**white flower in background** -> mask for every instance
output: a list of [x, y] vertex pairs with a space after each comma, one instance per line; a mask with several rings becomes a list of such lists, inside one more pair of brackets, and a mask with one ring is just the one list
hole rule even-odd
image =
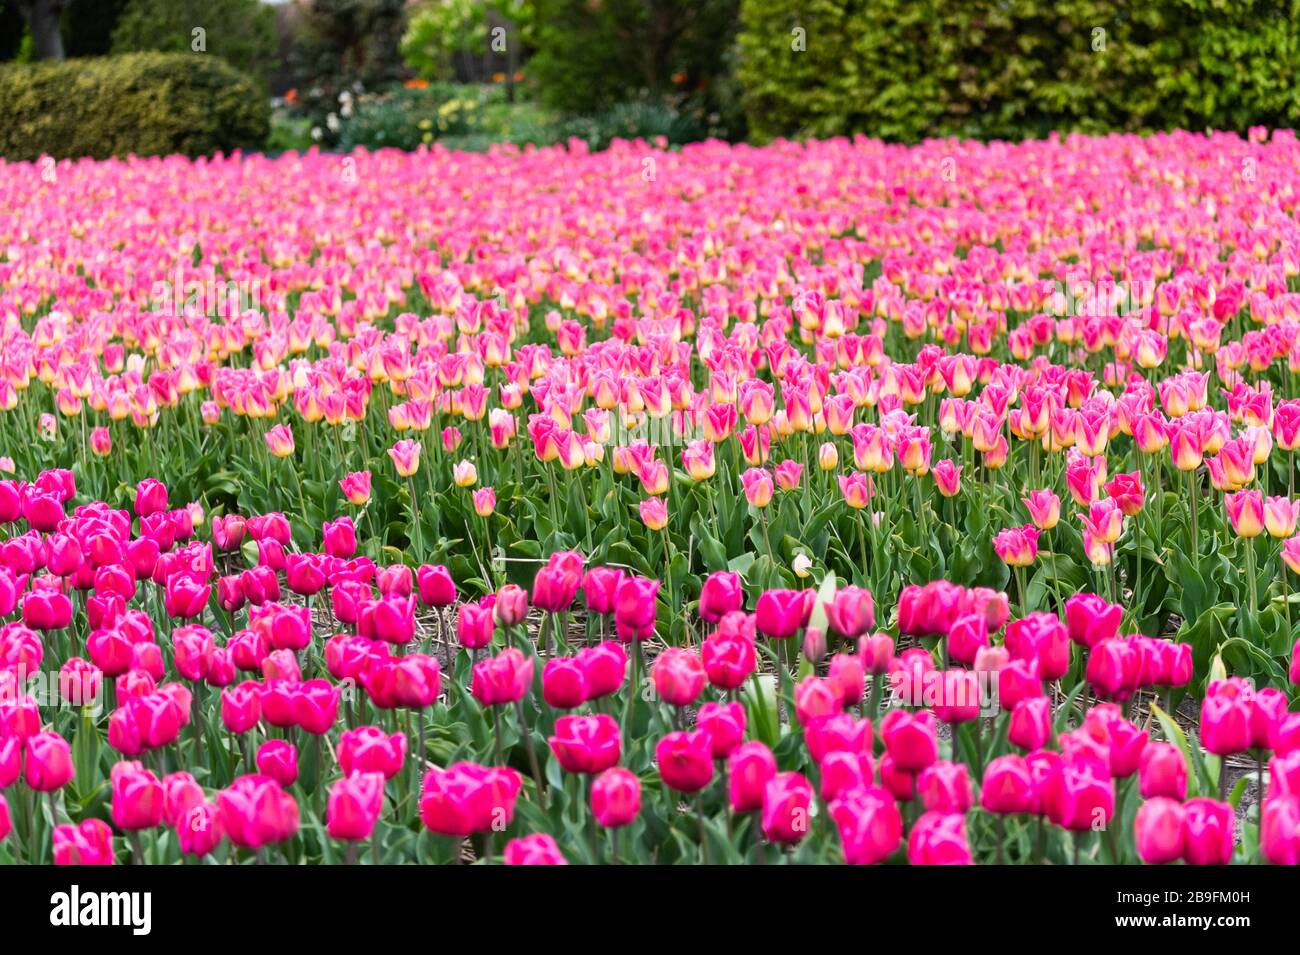
[[792, 563], [792, 567], [796, 576], [802, 579], [809, 576], [812, 565], [812, 561], [806, 554], [802, 552], [796, 555]]
[[337, 133], [340, 128], [340, 123], [338, 115], [332, 112], [326, 116], [326, 124], [329, 130], [333, 133]]

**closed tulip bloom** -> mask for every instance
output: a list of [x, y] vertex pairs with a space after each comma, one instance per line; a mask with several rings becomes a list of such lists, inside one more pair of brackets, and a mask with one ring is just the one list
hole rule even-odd
[[1034, 787], [1031, 773], [1024, 758], [1016, 754], [1008, 754], [992, 760], [985, 769], [980, 792], [980, 806], [987, 811], [996, 814], [1015, 814], [1034, 812]]
[[886, 752], [881, 758], [879, 764], [879, 770], [882, 786], [897, 800], [903, 802], [909, 801], [914, 798], [916, 790], [916, 774], [899, 768], [890, 754]]
[[1042, 531], [1052, 530], [1059, 522], [1061, 507], [1059, 498], [1052, 490], [1044, 489], [1030, 492], [1022, 500], [1030, 514], [1031, 520], [1036, 528]]
[[1251, 747], [1252, 739], [1251, 727], [1253, 712], [1252, 704], [1253, 693], [1247, 684], [1235, 677], [1227, 680], [1211, 682], [1202, 701], [1201, 718], [1201, 742], [1208, 752], [1221, 756], [1231, 755], [1245, 751]]
[[1139, 762], [1139, 784], [1141, 796], [1146, 799], [1164, 796], [1181, 802], [1186, 798], [1188, 777], [1186, 761], [1178, 747], [1170, 743], [1160, 742], [1150, 742], [1143, 749]]
[[371, 683], [372, 689], [378, 681], [383, 687], [376, 692], [391, 702], [393, 707], [420, 710], [434, 705], [441, 691], [441, 668], [436, 656], [415, 653], [389, 658], [371, 670]]
[[622, 688], [626, 676], [627, 662], [627, 654], [617, 642], [605, 641], [595, 646], [582, 648], [577, 655], [576, 662], [582, 674], [587, 701], [603, 698]]
[[327, 831], [330, 837], [339, 840], [358, 841], [370, 839], [382, 808], [385, 777], [379, 773], [358, 773], [350, 774], [334, 783], [330, 789], [327, 804]]
[[494, 609], [477, 604], [466, 603], [459, 606], [457, 620], [457, 638], [461, 645], [473, 651], [486, 646], [491, 642], [495, 628]]
[[375, 583], [381, 595], [388, 596], [408, 597], [412, 594], [415, 584], [414, 574], [410, 567], [404, 564], [393, 564], [375, 568]]
[[1169, 863], [1179, 859], [1184, 855], [1185, 843], [1184, 829], [1185, 811], [1181, 802], [1164, 796], [1156, 796], [1143, 803], [1136, 815], [1134, 823], [1134, 834], [1138, 856], [1147, 864], [1155, 865]]
[[656, 610], [656, 601], [661, 581], [637, 577], [628, 577], [620, 583], [615, 595], [614, 612], [616, 630], [619, 640], [625, 643], [644, 640], [654, 634]]
[[1252, 538], [1260, 535], [1264, 530], [1265, 514], [1263, 498], [1259, 491], [1243, 491], [1225, 494], [1224, 503], [1226, 512], [1232, 528], [1238, 536]]
[[1270, 759], [1268, 765], [1268, 781], [1267, 798], [1300, 795], [1300, 751], [1292, 751], [1283, 756], [1276, 756]]
[[173, 618], [191, 619], [200, 615], [206, 606], [212, 590], [211, 586], [186, 573], [177, 573], [168, 578], [165, 586], [164, 603], [167, 614]]
[[699, 614], [708, 623], [716, 623], [728, 613], [739, 610], [743, 607], [744, 593], [740, 575], [734, 572], [720, 571], [711, 574], [706, 578], [702, 586], [699, 602]]
[[738, 702], [726, 703], [709, 702], [701, 706], [697, 715], [696, 726], [709, 734], [714, 759], [726, 759], [743, 743], [746, 727], [746, 716], [744, 706]]
[[949, 459], [944, 459], [937, 462], [931, 471], [937, 489], [942, 496], [950, 498], [956, 496], [960, 491], [962, 466], [956, 465]]
[[801, 724], [806, 726], [818, 718], [833, 715], [841, 711], [844, 703], [838, 688], [827, 680], [809, 675], [795, 687], [795, 699], [796, 717]]
[[398, 441], [388, 452], [400, 477], [411, 477], [418, 471], [420, 463], [421, 443], [406, 439]]
[[1083, 729], [1099, 741], [1104, 741], [1107, 751], [1107, 762], [1110, 774], [1117, 779], [1124, 779], [1138, 771], [1142, 754], [1149, 742], [1149, 733], [1123, 718], [1122, 712], [1117, 704], [1103, 704], [1094, 707], [1086, 716]]
[[1008, 727], [1008, 737], [1013, 744], [1027, 750], [1036, 750], [1045, 745], [1052, 735], [1051, 712], [1050, 702], [1047, 697], [1037, 696], [1020, 700], [1012, 709]]
[[590, 802], [592, 814], [600, 826], [609, 829], [627, 826], [636, 819], [641, 807], [641, 786], [638, 777], [630, 771], [621, 767], [611, 767], [592, 779]]
[[341, 490], [348, 501], [355, 506], [363, 506], [369, 501], [371, 494], [371, 473], [368, 471], [350, 472], [338, 482]]
[[1265, 499], [1264, 516], [1265, 527], [1269, 535], [1275, 538], [1289, 538], [1295, 533], [1297, 520], [1300, 515], [1300, 504], [1286, 497], [1269, 497]]
[[92, 818], [84, 820], [80, 825], [62, 824], [55, 826], [52, 836], [54, 864], [61, 866], [113, 865], [114, 853], [112, 843], [113, 833], [111, 827], [103, 820]]
[[98, 667], [79, 657], [70, 657], [59, 670], [59, 699], [75, 707], [91, 704], [98, 700], [102, 685], [103, 673]]
[[846, 863], [852, 865], [872, 865], [883, 861], [897, 850], [902, 841], [902, 819], [896, 802], [886, 790], [875, 786], [848, 792], [830, 803], [829, 813], [836, 826], [840, 836]]
[[74, 778], [75, 772], [69, 743], [56, 732], [39, 732], [29, 737], [26, 742], [24, 764], [24, 781], [35, 792], [54, 792], [67, 784]]
[[1038, 547], [1037, 542], [1039, 533], [1038, 529], [1029, 525], [1018, 528], [1003, 529], [993, 538], [992, 545], [995, 552], [1002, 561], [1012, 567], [1023, 567], [1031, 565], [1037, 557]]
[[653, 497], [642, 500], [639, 505], [639, 513], [642, 521], [650, 531], [662, 531], [668, 524], [668, 513], [667, 506], [662, 498]]
[[917, 791], [927, 811], [949, 813], [963, 813], [972, 805], [972, 795], [968, 771], [965, 764], [939, 760], [920, 772], [917, 777]]
[[289, 839], [297, 833], [299, 826], [299, 807], [293, 797], [271, 778], [257, 774], [238, 777], [228, 787], [216, 794], [221, 826], [233, 844], [241, 848], [254, 850]]
[[805, 626], [811, 609], [811, 598], [815, 597], [815, 591], [772, 589], [764, 592], [758, 599], [755, 612], [757, 630], [770, 638], [786, 638], [792, 636]]
[[1109, 824], [1115, 809], [1115, 789], [1113, 781], [1105, 774], [1105, 769], [1087, 760], [1070, 762], [1063, 761], [1042, 783], [1042, 802], [1049, 818], [1054, 824], [1075, 832], [1092, 830], [1100, 823]]
[[893, 663], [895, 646], [892, 638], [889, 634], [877, 631], [859, 642], [859, 652], [862, 658], [864, 671], [874, 676], [878, 676], [889, 672]]
[[467, 460], [463, 460], [453, 465], [453, 481], [456, 486], [462, 488], [471, 487], [478, 482], [477, 470], [473, 462]]
[[691, 732], [672, 732], [661, 739], [655, 747], [656, 763], [665, 785], [678, 792], [695, 793], [709, 784], [713, 775], [712, 743], [707, 732], [698, 730]]
[[846, 475], [838, 475], [838, 481], [842, 496], [846, 504], [854, 510], [862, 510], [868, 507], [874, 494], [874, 484], [870, 475], [856, 471]]
[[265, 442], [272, 455], [282, 458], [290, 456], [294, 453], [295, 446], [292, 432], [286, 425], [277, 425], [265, 432]]
[[1258, 689], [1251, 701], [1251, 736], [1252, 748], [1258, 750], [1273, 749], [1277, 733], [1287, 715], [1288, 700], [1285, 693], [1275, 688]]
[[1272, 864], [1294, 866], [1300, 863], [1300, 798], [1293, 796], [1273, 796], [1263, 802], [1259, 836], [1260, 850], [1264, 858]]
[[589, 610], [600, 615], [613, 613], [617, 589], [626, 577], [625, 572], [619, 568], [601, 567], [593, 567], [586, 571], [582, 584], [584, 599]]
[[1102, 640], [1117, 636], [1124, 608], [1116, 604], [1111, 604], [1095, 594], [1081, 593], [1067, 598], [1065, 606], [1065, 618], [1070, 637], [1074, 642], [1090, 648]]
[[268, 648], [278, 650], [301, 651], [311, 643], [311, 617], [307, 606], [286, 606], [272, 601], [250, 611], [250, 623], [253, 629], [265, 637]]
[[256, 762], [259, 772], [273, 779], [285, 788], [292, 786], [298, 777], [298, 756], [296, 748], [289, 742], [282, 740], [268, 740], [259, 747], [256, 756]]
[[881, 723], [881, 735], [887, 751], [898, 769], [916, 774], [934, 763], [938, 755], [938, 746], [934, 715], [925, 709], [914, 713], [899, 709], [894, 709], [887, 713]]
[[618, 763], [621, 752], [621, 739], [619, 726], [613, 718], [602, 713], [592, 716], [563, 716], [556, 721], [555, 734], [550, 737], [549, 742], [558, 762], [565, 771], [573, 773], [597, 774]]
[[168, 494], [166, 486], [161, 482], [152, 478], [147, 478], [137, 483], [134, 506], [134, 510], [137, 516], [142, 517], [168, 510]]
[[774, 491], [772, 475], [765, 469], [756, 467], [747, 470], [741, 474], [741, 482], [744, 494], [749, 504], [758, 509], [764, 509], [771, 501]]
[[[1292, 537], [1284, 541], [1282, 547], [1280, 555], [1282, 560], [1293, 573], [1300, 574], [1300, 537]], [[1300, 683], [1298, 679], [1291, 677], [1291, 683]]]
[[153, 828], [161, 824], [164, 811], [164, 793], [162, 784], [153, 773], [143, 768], [139, 763], [119, 762], [113, 768], [111, 775], [112, 801], [112, 814], [114, 823], [120, 830], [131, 831]]
[[1070, 642], [1067, 628], [1052, 613], [1033, 613], [1008, 625], [1006, 632], [1005, 644], [1013, 659], [1037, 660], [1040, 678], [1050, 681], [1060, 679], [1068, 671], [1070, 663]]
[[194, 681], [202, 680], [207, 676], [215, 649], [213, 635], [204, 627], [192, 625], [175, 628], [172, 635], [174, 651], [173, 658], [178, 673], [185, 678]]
[[964, 815], [933, 812], [925, 812], [918, 818], [909, 835], [907, 849], [909, 863], [916, 865], [969, 865], [974, 863], [966, 835]]
[[1108, 639], [1095, 644], [1090, 650], [1086, 671], [1086, 678], [1098, 695], [1108, 699], [1123, 701], [1135, 692], [1139, 682], [1141, 661], [1129, 639]]
[[838, 691], [843, 707], [854, 706], [861, 702], [865, 694], [865, 676], [861, 656], [841, 653], [832, 657], [827, 679]]
[[537, 866], [542, 865], [567, 865], [567, 862], [554, 838], [544, 833], [536, 833], [531, 835], [510, 840], [506, 845], [503, 852], [503, 862], [507, 865]]
[[1183, 858], [1190, 865], [1226, 865], [1233, 859], [1235, 815], [1232, 805], [1207, 798], [1194, 798], [1185, 803], [1183, 823], [1184, 847]]
[[52, 591], [31, 591], [24, 596], [22, 602], [22, 611], [23, 623], [32, 629], [46, 632], [64, 629], [70, 625], [72, 620], [72, 603], [65, 594]]
[[471, 692], [481, 705], [488, 706], [510, 704], [523, 699], [532, 683], [534, 661], [515, 648], [508, 648], [495, 657], [483, 661], [473, 666]]
[[756, 811], [762, 808], [766, 784], [776, 775], [777, 769], [775, 759], [770, 749], [760, 741], [752, 741], [740, 745], [731, 755], [728, 762], [729, 799], [732, 811], [739, 813]]
[[357, 624], [359, 634], [369, 639], [379, 640], [398, 645], [411, 643], [415, 635], [415, 601], [413, 596], [385, 595], [375, 600], [367, 601], [360, 606]]
[[185, 816], [193, 807], [203, 804], [205, 800], [204, 792], [192, 775], [186, 772], [173, 772], [162, 780], [164, 806], [163, 819], [167, 825], [174, 829], [184, 824]]
[[331, 521], [326, 521], [322, 527], [323, 542], [324, 552], [330, 556], [345, 559], [351, 558], [357, 551], [357, 541], [355, 525], [350, 517], [343, 516]]
[[213, 544], [218, 550], [233, 550], [238, 548], [244, 540], [247, 528], [245, 518], [237, 514], [225, 516], [213, 516], [211, 523], [211, 528]]
[[388, 734], [378, 726], [364, 726], [344, 731], [340, 737], [338, 747], [339, 766], [344, 775], [377, 773], [386, 779], [392, 779], [403, 767], [406, 751], [406, 736], [401, 733]]
[[809, 752], [815, 762], [820, 763], [832, 752], [847, 752], [869, 755], [872, 751], [873, 732], [870, 722], [864, 719], [857, 719], [845, 712], [812, 719], [805, 727], [805, 735]]
[[663, 701], [675, 706], [688, 706], [697, 699], [706, 682], [706, 673], [700, 658], [692, 651], [684, 648], [670, 647], [657, 658], [652, 670], [652, 675], [656, 692]]
[[1126, 516], [1132, 517], [1141, 511], [1145, 500], [1145, 490], [1142, 484], [1140, 471], [1116, 474], [1112, 480], [1103, 486], [1110, 497], [1114, 500], [1122, 513]]
[[1042, 803], [1042, 798], [1045, 794], [1048, 782], [1059, 770], [1063, 762], [1063, 758], [1060, 752], [1049, 750], [1038, 750], [1026, 755], [1025, 760], [1033, 780], [1035, 803], [1034, 813], [1046, 815], [1046, 808]]
[[444, 769], [431, 768], [424, 779], [420, 805], [421, 818], [426, 828], [439, 835], [462, 838], [472, 834], [498, 831], [512, 823], [517, 798], [522, 787], [522, 780], [517, 772], [508, 768], [488, 767], [460, 761]]
[[760, 823], [764, 835], [768, 842], [789, 845], [801, 841], [810, 831], [813, 790], [811, 785], [803, 775], [797, 772], [776, 773], [765, 785]]
[[849, 639], [857, 639], [875, 626], [874, 602], [870, 590], [853, 586], [847, 586], [836, 591], [831, 601], [826, 607], [827, 620], [833, 630]]
[[557, 565], [549, 564], [538, 570], [533, 584], [531, 600], [533, 605], [545, 611], [557, 613], [566, 611], [573, 602], [580, 584], [580, 576], [572, 573]]
[[256, 726], [261, 717], [261, 700], [260, 685], [253, 681], [246, 681], [237, 685], [225, 688], [221, 695], [221, 715], [222, 721], [227, 730], [239, 736]]
[[420, 600], [426, 607], [439, 608], [454, 604], [457, 597], [456, 586], [447, 567], [443, 565], [426, 565], [416, 568], [416, 578]]
[[757, 667], [755, 644], [745, 638], [715, 635], [706, 639], [701, 646], [701, 659], [710, 684], [719, 689], [732, 690], [741, 687]]
[[543, 697], [548, 706], [558, 709], [573, 709], [586, 701], [586, 688], [584, 671], [575, 658], [554, 658], [547, 661], [543, 669]]
[[1190, 683], [1193, 673], [1194, 664], [1191, 644], [1166, 641], [1156, 641], [1155, 680], [1155, 685], [1165, 687], [1182, 687]]

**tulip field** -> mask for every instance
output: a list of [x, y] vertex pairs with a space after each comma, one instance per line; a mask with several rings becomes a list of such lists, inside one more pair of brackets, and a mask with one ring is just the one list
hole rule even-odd
[[501, 147], [477, 155], [433, 149], [0, 164], [0, 861], [25, 864], [1296, 864], [1300, 857], [1300, 545], [1295, 454], [1300, 445], [1300, 143], [1290, 131], [1069, 137], [1013, 144], [935, 140], [909, 147], [860, 138], [805, 143]]

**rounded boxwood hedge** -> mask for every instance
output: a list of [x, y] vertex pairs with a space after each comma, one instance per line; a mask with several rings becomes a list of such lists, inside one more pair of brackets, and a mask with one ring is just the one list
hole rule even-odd
[[11, 160], [34, 160], [45, 154], [57, 158], [179, 154], [195, 156], [263, 146], [269, 130], [269, 102], [257, 82], [211, 54], [141, 53], [28, 64], [11, 64], [0, 67], [0, 155]]

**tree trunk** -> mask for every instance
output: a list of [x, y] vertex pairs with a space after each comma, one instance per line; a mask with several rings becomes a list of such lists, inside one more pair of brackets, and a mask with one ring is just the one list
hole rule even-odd
[[61, 61], [66, 59], [60, 30], [60, 17], [66, 0], [26, 0], [19, 5], [32, 34], [35, 59]]

